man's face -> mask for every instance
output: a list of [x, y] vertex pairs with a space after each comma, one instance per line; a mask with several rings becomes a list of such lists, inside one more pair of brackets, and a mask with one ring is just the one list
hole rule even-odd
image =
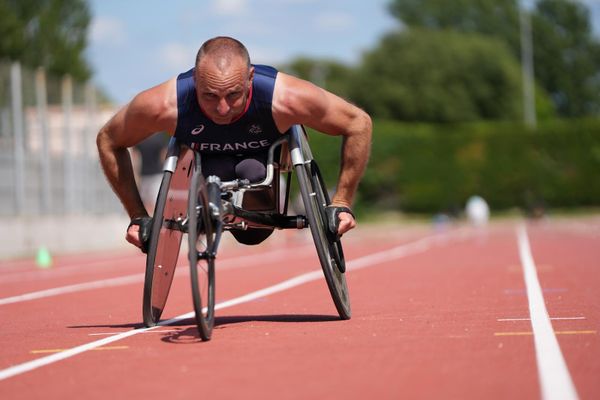
[[253, 68], [249, 69], [244, 61], [238, 58], [220, 63], [210, 59], [201, 61], [195, 73], [197, 100], [204, 114], [217, 124], [224, 125], [231, 123], [244, 112], [249, 94], [253, 75]]

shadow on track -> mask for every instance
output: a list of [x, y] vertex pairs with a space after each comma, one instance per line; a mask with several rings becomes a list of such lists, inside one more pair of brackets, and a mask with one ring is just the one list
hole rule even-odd
[[318, 322], [338, 321], [341, 319], [337, 316], [329, 315], [323, 315], [303, 314], [299, 315], [293, 314], [282, 314], [280, 315], [253, 315], [227, 316], [215, 317], [215, 326], [225, 325], [229, 324], [249, 322], [280, 322], [295, 323]]
[[[297, 323], [306, 323], [339, 321], [339, 316], [327, 315], [303, 314], [299, 315], [287, 314], [280, 315], [250, 315], [228, 316], [215, 317], [215, 329], [223, 329], [228, 325], [251, 322]], [[177, 327], [187, 327], [184, 329], [169, 332], [164, 335], [161, 340], [168, 343], [183, 344], [200, 342], [194, 318], [186, 318], [164, 326]], [[140, 329], [145, 327], [142, 323], [125, 323], [123, 324], [105, 324], [81, 325], [67, 326], [71, 329], [92, 329], [96, 328], [119, 329], [129, 328], [132, 329]]]
[[107, 324], [85, 325], [81, 325], [67, 326], [67, 328], [74, 329], [97, 328], [109, 328], [118, 329], [127, 328], [138, 329], [145, 328], [145, 326], [141, 322], [139, 323], [135, 323], [113, 324]]
[[[282, 315], [252, 315], [215, 317], [215, 330], [222, 329], [228, 325], [241, 323], [254, 322], [294, 323], [321, 322], [340, 321], [339, 316], [323, 315], [312, 315], [308, 314], [302, 315], [294, 315], [284, 314]], [[171, 326], [191, 326], [182, 330], [174, 332], [169, 332], [162, 337], [161, 340], [168, 343], [183, 344], [197, 343], [201, 342], [199, 335], [193, 319], [186, 319], [170, 325]]]

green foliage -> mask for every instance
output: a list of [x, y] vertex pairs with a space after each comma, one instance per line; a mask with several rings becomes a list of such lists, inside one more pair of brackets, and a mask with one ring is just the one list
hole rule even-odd
[[90, 68], [84, 57], [84, 51], [87, 43], [86, 36], [90, 18], [88, 6], [85, 0], [0, 0], [0, 58], [21, 61], [25, 66], [34, 67], [45, 67], [49, 74], [61, 75], [70, 74], [74, 79], [82, 81], [88, 79], [91, 73]]
[[[550, 207], [600, 206], [600, 182], [597, 175], [600, 170], [600, 122], [596, 120], [554, 120], [541, 123], [535, 132], [518, 123], [410, 124], [379, 120], [375, 123], [372, 153], [369, 166], [360, 186], [356, 207], [360, 210], [397, 210], [428, 213], [451, 212], [462, 209], [467, 199], [476, 193], [488, 201], [494, 211], [516, 207], [530, 209], [541, 204]], [[335, 182], [338, 170], [339, 138], [315, 134], [311, 136], [311, 145], [328, 182]]]
[[517, 50], [518, 55], [519, 39], [518, 0], [455, 0], [451, 1], [443, 0], [392, 0], [389, 6], [390, 13], [411, 28], [419, 28], [429, 30], [455, 30], [460, 32], [484, 34], [499, 38], [508, 44], [511, 49]]
[[287, 64], [279, 67], [279, 69], [295, 76], [312, 82], [342, 97], [348, 97], [351, 84], [353, 77], [353, 69], [339, 62], [332, 60], [321, 60], [304, 57], [300, 57]]
[[24, 46], [24, 42], [20, 30], [22, 29], [21, 22], [13, 7], [10, 6], [6, 0], [0, 0], [0, 57], [4, 57], [12, 59], [16, 59], [21, 50]]
[[[537, 82], [544, 92], [549, 94], [559, 115], [571, 117], [575, 116], [596, 115], [600, 109], [600, 79], [597, 72], [600, 68], [600, 46], [591, 29], [589, 12], [583, 4], [576, 0], [537, 0], [532, 16], [535, 77]], [[496, 38], [507, 45], [515, 57], [519, 58], [521, 53], [519, 15], [519, 0], [392, 0], [389, 7], [391, 13], [410, 29], [424, 29], [436, 31], [453, 30], [466, 33], [478, 33]]]
[[521, 75], [517, 62], [503, 43], [485, 36], [448, 31], [411, 30], [387, 35], [376, 49], [366, 55], [362, 65], [356, 74], [350, 97], [368, 112], [378, 117], [412, 121], [423, 120], [437, 122], [468, 121], [483, 119], [516, 119], [521, 117]]
[[560, 114], [567, 116], [576, 116], [596, 114], [600, 111], [600, 79], [597, 74], [600, 67], [600, 45], [593, 36], [588, 9], [581, 4], [562, 0], [540, 0], [532, 20], [535, 39], [534, 51], [536, 70], [536, 77], [551, 95]]

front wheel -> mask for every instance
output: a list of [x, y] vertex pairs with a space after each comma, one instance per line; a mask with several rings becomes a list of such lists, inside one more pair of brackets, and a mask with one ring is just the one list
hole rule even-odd
[[295, 167], [299, 181], [299, 185], [311, 232], [328, 287], [340, 318], [344, 320], [351, 318], [351, 309], [348, 289], [344, 273], [345, 265], [342, 247], [340, 240], [328, 234], [328, 230], [325, 209], [331, 202], [317, 164], [313, 159]]
[[186, 194], [192, 166], [191, 152], [184, 149], [180, 157], [174, 172], [165, 171], [163, 176], [154, 211], [146, 265], [143, 296], [143, 320], [146, 327], [154, 326], [159, 321], [168, 297], [177, 264], [183, 233], [180, 222], [184, 220], [186, 216], [187, 198], [181, 194]]
[[215, 291], [215, 272], [214, 267], [216, 254], [214, 254], [215, 231], [208, 198], [206, 183], [199, 168], [195, 169], [190, 187], [188, 209], [189, 220], [188, 225], [189, 257], [192, 295], [196, 322], [201, 340], [210, 340], [214, 323]]

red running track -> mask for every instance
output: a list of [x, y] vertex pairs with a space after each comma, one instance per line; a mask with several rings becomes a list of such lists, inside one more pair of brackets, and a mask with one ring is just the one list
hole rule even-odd
[[600, 321], [600, 217], [522, 223], [518, 221], [497, 222], [487, 228], [453, 227], [437, 231], [426, 227], [366, 227], [349, 234], [345, 240], [353, 319], [340, 322], [321, 275], [312, 244], [304, 234], [280, 234], [257, 248], [226, 244], [217, 263], [217, 298], [219, 307], [212, 341], [201, 343], [189, 313], [192, 308], [185, 260], [180, 264], [163, 318], [182, 317], [153, 330], [140, 329], [144, 258], [134, 253], [82, 255], [56, 259], [52, 269], [39, 270], [30, 261], [0, 263], [0, 399], [55, 399], [78, 396], [88, 399], [163, 398], [360, 399], [507, 399], [600, 398], [600, 345], [597, 332]]

